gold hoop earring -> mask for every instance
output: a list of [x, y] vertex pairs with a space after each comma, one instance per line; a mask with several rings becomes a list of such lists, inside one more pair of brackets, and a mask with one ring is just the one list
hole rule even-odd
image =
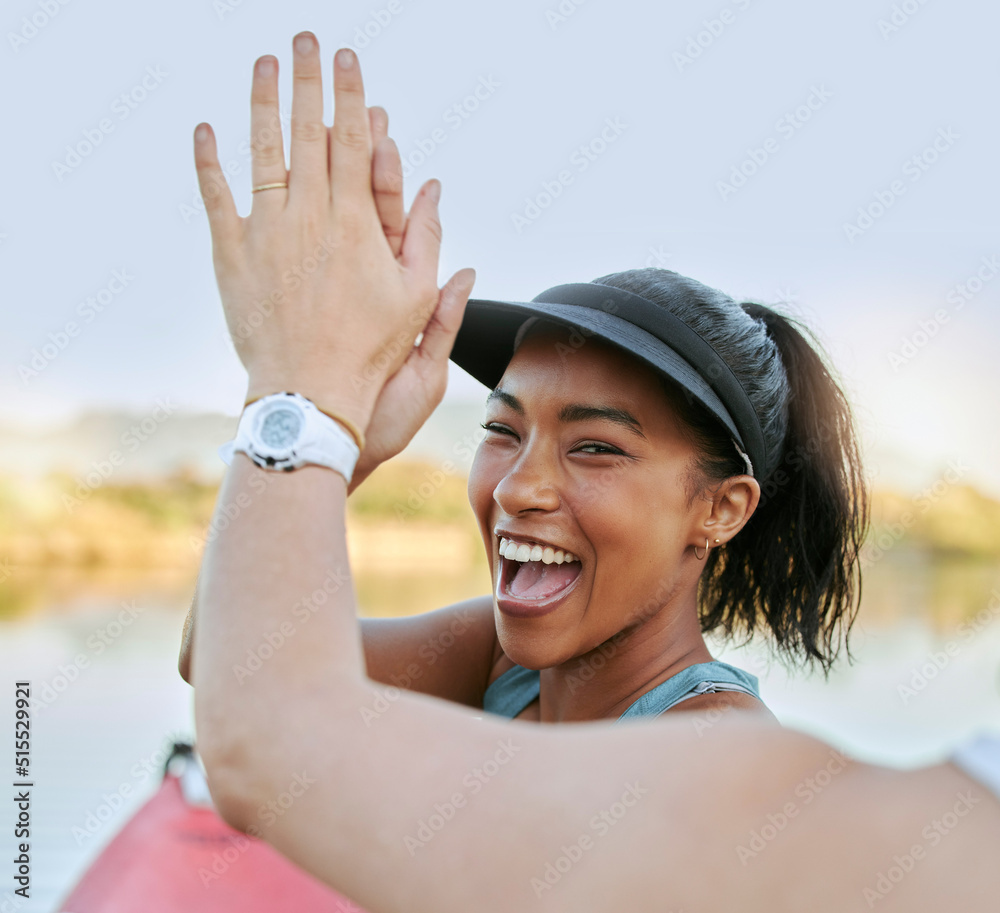
[[707, 555], [709, 548], [709, 541], [706, 536], [706, 544], [702, 555], [698, 555], [696, 546], [694, 550], [695, 555], [698, 560], [704, 560]]

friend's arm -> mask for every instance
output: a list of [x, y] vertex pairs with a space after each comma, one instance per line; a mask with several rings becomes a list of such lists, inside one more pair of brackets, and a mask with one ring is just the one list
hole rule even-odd
[[[562, 909], [811, 911], [888, 910], [931, 913], [948, 905], [968, 911], [993, 911], [1000, 881], [994, 862], [1000, 827], [1000, 802], [948, 764], [908, 773], [856, 763], [811, 737], [728, 714], [706, 730], [692, 713], [627, 724], [590, 723], [553, 727], [473, 717], [473, 711], [405, 691], [389, 704], [376, 706], [361, 661], [343, 529], [325, 518], [344, 515], [344, 480], [328, 469], [308, 467], [283, 475], [213, 543], [200, 588], [208, 634], [196, 643], [196, 711], [213, 796], [227, 822], [262, 837], [306, 870], [371, 909], [416, 911]], [[302, 638], [293, 637], [241, 686], [220, 672], [254, 645], [250, 632], [294, 619], [294, 604], [326, 579], [342, 581]], [[240, 453], [227, 474], [224, 488], [261, 471]]]
[[[390, 618], [359, 618], [367, 676], [372, 680], [385, 685], [412, 690], [480, 709], [490, 673], [500, 653], [496, 632], [491, 595], [486, 594], [413, 616]], [[198, 598], [197, 589], [184, 622], [178, 669], [185, 682], [192, 684], [191, 661]]]

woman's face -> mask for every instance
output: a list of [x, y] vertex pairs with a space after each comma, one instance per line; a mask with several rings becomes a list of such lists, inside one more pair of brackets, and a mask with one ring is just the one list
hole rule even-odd
[[[688, 481], [697, 455], [693, 444], [686, 438], [656, 373], [624, 352], [595, 338], [570, 337], [567, 329], [537, 323], [516, 351], [486, 409], [486, 435], [479, 446], [469, 477], [469, 495], [491, 563], [498, 636], [507, 655], [517, 664], [536, 669], [557, 665], [592, 650], [622, 630], [655, 614], [666, 602], [696, 587], [698, 572], [686, 550], [695, 540], [696, 516], [705, 516], [700, 497], [688, 503]], [[558, 564], [529, 559], [538, 555], [538, 546], [569, 551], [577, 560]], [[513, 559], [500, 556], [501, 537], [529, 546]]]

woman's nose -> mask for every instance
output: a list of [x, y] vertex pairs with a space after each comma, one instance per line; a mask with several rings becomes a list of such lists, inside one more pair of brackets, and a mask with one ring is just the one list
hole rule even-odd
[[555, 468], [550, 461], [543, 458], [536, 448], [529, 448], [522, 452], [497, 485], [494, 491], [494, 500], [507, 515], [515, 516], [527, 510], [536, 509], [549, 511], [556, 510], [560, 505]]

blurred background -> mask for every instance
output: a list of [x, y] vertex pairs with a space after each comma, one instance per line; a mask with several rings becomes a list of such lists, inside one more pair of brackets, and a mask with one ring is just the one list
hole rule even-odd
[[[265, 52], [277, 55], [287, 150], [292, 36], [304, 28], [316, 32], [328, 75], [336, 48], [350, 44], [360, 55], [369, 103], [385, 106], [405, 163], [408, 201], [431, 176], [443, 180], [441, 281], [468, 264], [479, 273], [474, 296], [527, 300], [550, 286], [643, 266], [662, 266], [801, 317], [815, 329], [855, 405], [876, 505], [853, 653], [827, 680], [778, 666], [763, 643], [715, 645], [717, 656], [759, 675], [765, 700], [785, 724], [812, 732], [861, 759], [903, 766], [933, 763], [973, 732], [1000, 726], [1000, 358], [1000, 254], [996, 36], [1000, 9], [981, 0], [853, 0], [821, 5], [782, 0], [693, 0], [679, 5], [637, 0], [509, 0], [503, 4], [230, 0], [183, 0], [154, 6], [105, 0], [84, 4], [12, 0], [3, 9], [4, 182], [0, 183], [0, 264], [5, 290], [0, 381], [0, 658], [7, 679], [33, 682], [34, 886], [25, 910], [48, 910], [155, 787], [170, 738], [193, 737], [193, 694], [175, 671], [182, 622], [191, 598], [223, 470], [216, 448], [233, 435], [246, 380], [225, 328], [193, 163], [193, 129], [209, 121], [241, 215], [250, 211], [249, 94], [253, 61]], [[486, 389], [453, 367], [445, 401], [403, 454], [378, 470], [350, 500], [349, 543], [363, 615], [416, 614], [490, 590], [488, 566], [466, 495], [466, 473], [479, 440]], [[1, 711], [13, 731], [13, 696]], [[14, 849], [5, 824], [0, 847]]]

